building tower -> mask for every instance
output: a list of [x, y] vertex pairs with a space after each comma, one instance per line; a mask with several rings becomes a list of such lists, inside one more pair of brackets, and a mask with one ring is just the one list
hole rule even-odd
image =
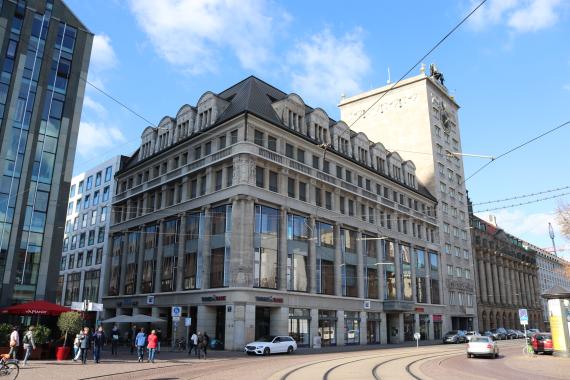
[[348, 98], [343, 98], [340, 104], [341, 118], [356, 131], [363, 132], [373, 140], [385, 142], [387, 149], [399, 151], [403, 158], [414, 162], [418, 178], [438, 200], [439, 241], [443, 250], [442, 261], [445, 289], [443, 303], [450, 305], [448, 320], [444, 322], [444, 329], [477, 329], [474, 274], [469, 229], [469, 222], [462, 155], [449, 153], [461, 153], [460, 129], [457, 115], [459, 106], [443, 84], [443, 75], [432, 64], [429, 75], [425, 74], [423, 65], [419, 75], [402, 81], [393, 88], [389, 85]]
[[0, 1], [0, 61], [1, 65], [0, 86], [0, 272], [2, 276], [0, 306], [35, 299], [54, 300], [56, 288], [53, 284], [57, 282], [59, 259], [62, 246], [67, 198], [73, 165], [87, 73], [93, 36], [61, 0]]

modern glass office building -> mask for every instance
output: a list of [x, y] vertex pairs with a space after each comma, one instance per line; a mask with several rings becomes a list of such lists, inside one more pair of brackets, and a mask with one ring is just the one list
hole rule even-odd
[[0, 193], [0, 273], [2, 277], [0, 306], [35, 299], [55, 299], [56, 287], [47, 285], [56, 283], [59, 271], [59, 260], [62, 247], [66, 209], [82, 106], [93, 36], [61, 0], [42, 0], [14, 1], [2, 0], [0, 4]]

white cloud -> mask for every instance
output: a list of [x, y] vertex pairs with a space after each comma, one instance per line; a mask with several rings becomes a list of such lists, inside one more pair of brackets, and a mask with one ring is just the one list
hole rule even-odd
[[116, 67], [117, 62], [117, 58], [114, 50], [112, 46], [110, 37], [104, 34], [99, 34], [94, 36], [90, 62], [92, 66], [95, 70], [104, 70]]
[[320, 33], [314, 35], [307, 40], [298, 42], [289, 53], [287, 60], [292, 79], [292, 87], [311, 103], [316, 104], [324, 103], [336, 105], [340, 99], [342, 93], [349, 95], [360, 92], [362, 79], [370, 71], [371, 62], [364, 50], [364, 45], [362, 39], [362, 30], [358, 29], [341, 37], [334, 36], [328, 28]]
[[564, 85], [563, 86], [562, 88], [567, 91], [570, 91], [570, 83]]
[[105, 107], [100, 103], [96, 101], [92, 98], [91, 97], [86, 95], [84, 98], [84, 101], [83, 106], [91, 110], [100, 117], [102, 118], [106, 116], [107, 115], [107, 111]]
[[280, 25], [287, 22], [289, 16], [267, 0], [130, 0], [130, 7], [141, 27], [147, 35], [158, 54], [168, 62], [191, 74], [217, 71], [220, 54], [225, 50], [229, 50], [245, 69], [258, 70], [271, 59], [271, 50], [273, 43], [273, 37], [278, 31]]
[[77, 152], [85, 158], [99, 159], [99, 157], [104, 156], [106, 151], [118, 144], [126, 142], [126, 139], [122, 132], [117, 128], [112, 126], [106, 126], [101, 123], [87, 122], [81, 121], [80, 126], [77, 147]]
[[[491, 0], [485, 4], [471, 17], [470, 22], [471, 26], [479, 30], [483, 29], [488, 26], [503, 24], [507, 25], [511, 31], [518, 33], [533, 32], [553, 26], [558, 22], [561, 9], [569, 3], [565, 0]], [[470, 3], [472, 7], [480, 1], [472, 0]]]
[[[556, 216], [552, 213], [545, 213], [541, 212], [531, 213], [526, 213], [520, 209], [503, 209], [491, 212], [496, 218], [498, 227], [510, 234], [520, 238], [540, 247], [550, 247], [550, 241], [548, 227], [548, 222], [552, 223], [553, 228], [558, 241], [561, 241], [561, 237], [560, 228], [556, 221]], [[488, 220], [489, 213], [478, 213], [477, 216], [484, 220]]]

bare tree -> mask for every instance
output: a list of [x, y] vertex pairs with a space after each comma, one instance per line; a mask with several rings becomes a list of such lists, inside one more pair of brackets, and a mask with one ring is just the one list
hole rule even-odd
[[570, 204], [562, 202], [558, 205], [557, 212], [557, 219], [559, 226], [560, 224], [562, 234], [568, 239], [570, 239]]

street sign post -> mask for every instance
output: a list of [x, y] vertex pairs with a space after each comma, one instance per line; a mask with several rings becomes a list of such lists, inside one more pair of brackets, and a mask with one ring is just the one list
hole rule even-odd
[[179, 306], [172, 306], [171, 311], [171, 316], [174, 317], [181, 317], [182, 312], [182, 308]]
[[528, 324], [528, 313], [527, 309], [519, 309], [518, 312], [519, 316], [520, 324], [523, 325], [524, 331], [525, 339], [526, 341], [527, 337], [526, 327]]

